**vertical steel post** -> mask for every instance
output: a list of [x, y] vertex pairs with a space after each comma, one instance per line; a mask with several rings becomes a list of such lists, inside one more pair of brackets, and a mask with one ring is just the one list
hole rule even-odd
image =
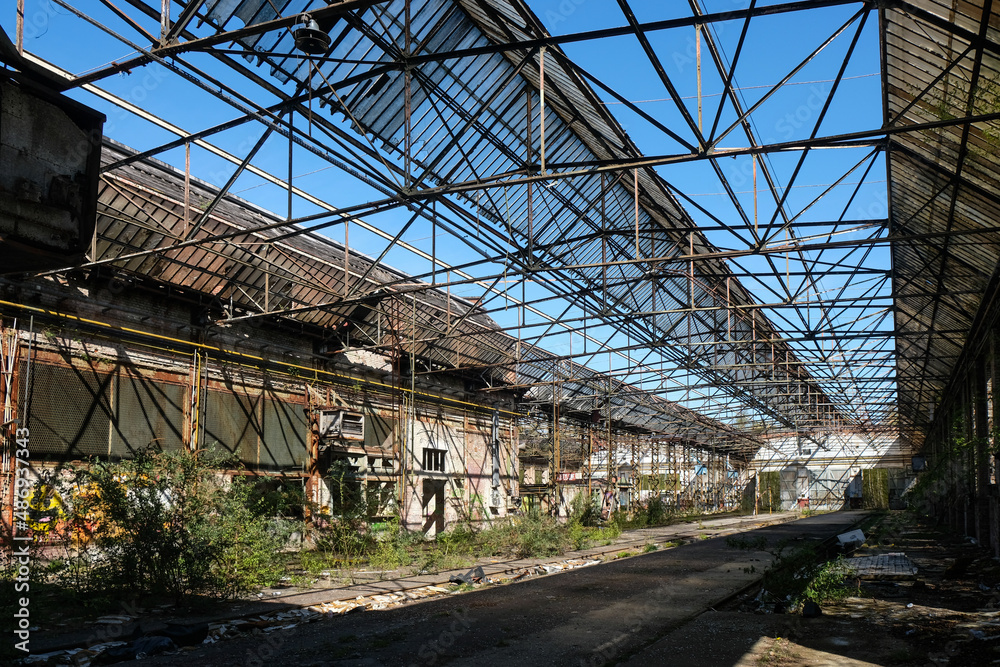
[[1000, 419], [1000, 364], [997, 357], [998, 352], [997, 335], [995, 330], [989, 333], [990, 359], [990, 368], [991, 408], [992, 422], [988, 445], [990, 451], [994, 452], [989, 462], [992, 472], [988, 487], [989, 491], [989, 525], [990, 543], [995, 557], [1000, 557], [1000, 494], [998, 494], [998, 482], [1000, 482], [1000, 457], [997, 453], [997, 439], [996, 434]]
[[541, 173], [544, 177], [546, 173], [546, 155], [545, 98], [545, 71], [544, 73], [546, 46], [540, 47], [540, 63], [539, 67], [540, 77], [540, 161]]
[[[530, 266], [533, 262], [530, 260], [533, 256], [533, 219], [534, 215], [533, 206], [533, 182], [529, 181], [526, 186], [527, 190], [527, 220], [528, 226], [527, 255], [524, 263]], [[527, 171], [531, 171], [534, 155], [533, 156], [532, 107], [531, 89], [527, 91], [526, 107], [527, 113], [526, 131], [527, 149]], [[522, 291], [524, 290], [524, 286], [527, 281], [527, 276], [522, 281]]]
[[695, 24], [696, 48], [697, 89], [697, 101], [698, 127], [699, 133], [703, 132], [703, 124], [702, 117], [703, 113], [702, 94], [701, 40], [701, 24]]
[[185, 142], [185, 163], [184, 186], [184, 238], [188, 237], [188, 228], [190, 220], [190, 180], [191, 176], [190, 163], [190, 142]]
[[436, 235], [437, 227], [436, 204], [436, 200], [431, 202], [432, 213], [431, 211], [431, 252], [431, 284], [436, 285], [437, 262], [436, 261]]
[[590, 502], [592, 498], [592, 463], [594, 436], [594, 430], [593, 425], [589, 425], [587, 430], [588, 434], [586, 458], [585, 459], [585, 472], [587, 479], [587, 486], [588, 502]]
[[293, 140], [294, 136], [294, 109], [289, 109], [287, 125], [289, 134], [288, 139], [287, 181], [287, 219], [291, 222], [293, 214], [293, 150], [294, 144]]
[[170, 30], [170, 0], [162, 0], [161, 5], [161, 23], [160, 27], [161, 31], [160, 36], [160, 41], [161, 45], [166, 45], [166, 38]]
[[[3, 412], [0, 420], [6, 423], [24, 417], [23, 403], [17, 399], [22, 381], [19, 370], [20, 364], [21, 342], [15, 318], [10, 329], [0, 327], [0, 356], [2, 360], [0, 367], [3, 371], [0, 375], [0, 393], [3, 397]], [[5, 433], [0, 433], [4, 440], [3, 448], [4, 462], [2, 471], [10, 481], [6, 488], [5, 510], [3, 520], [8, 535], [14, 535], [15, 478], [16, 468], [16, 430], [18, 426], [30, 427], [26, 419], [21, 423], [9, 423]]]
[[319, 501], [319, 489], [322, 481], [319, 463], [319, 411], [314, 400], [313, 393], [307, 384], [305, 384], [307, 424], [308, 431], [307, 448], [308, 453], [306, 467], [307, 473], [305, 494], [307, 499], [304, 510], [307, 527], [312, 527], [312, 517], [311, 506]]
[[411, 9], [410, 0], [405, 0], [404, 7], [404, 59], [406, 63], [404, 67], [404, 186], [408, 190], [412, 185], [412, 77], [409, 59], [411, 55]]
[[557, 482], [559, 458], [558, 451], [558, 418], [557, 399], [556, 395], [557, 389], [557, 384], [554, 376], [551, 387], [552, 397], [551, 409], [552, 413], [550, 447], [551, 456], [550, 463], [550, 474], [549, 485], [551, 496], [551, 500], [549, 510], [553, 515], [558, 516], [558, 487]]
[[601, 230], [602, 284], [602, 314], [606, 313], [608, 308], [607, 299], [607, 228], [606, 205], [606, 176], [604, 172], [601, 172], [601, 199], [600, 203], [601, 211]]
[[19, 55], [23, 55], [23, 42], [24, 20], [24, 0], [17, 0], [16, 17], [16, 48]]
[[634, 203], [635, 235], [635, 259], [637, 260], [641, 258], [639, 231], [639, 204], [638, 181], [638, 169], [633, 169]]

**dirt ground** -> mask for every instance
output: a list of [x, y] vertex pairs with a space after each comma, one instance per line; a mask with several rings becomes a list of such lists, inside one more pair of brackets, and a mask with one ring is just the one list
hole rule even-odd
[[[1000, 663], [1000, 563], [975, 542], [902, 512], [888, 514], [856, 556], [903, 552], [918, 569], [914, 579], [851, 580], [857, 592], [846, 599], [822, 604], [820, 617], [805, 618], [800, 614], [778, 614], [749, 611], [759, 586], [726, 605], [707, 612], [633, 656], [627, 665], [651, 664], [655, 661], [699, 667], [730, 665], [737, 667], [797, 667], [883, 665], [915, 666], [934, 665], [976, 666]], [[669, 662], [669, 656], [685, 656]]]

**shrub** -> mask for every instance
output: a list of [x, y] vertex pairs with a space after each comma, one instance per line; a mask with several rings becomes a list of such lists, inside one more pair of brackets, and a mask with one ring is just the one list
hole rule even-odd
[[519, 557], [528, 557], [552, 555], [568, 550], [573, 544], [570, 532], [570, 524], [562, 524], [554, 517], [543, 514], [533, 507], [525, 515], [495, 524], [491, 527], [476, 533], [470, 552], [474, 555], [507, 555]]
[[779, 512], [782, 510], [781, 493], [781, 482], [780, 471], [761, 471], [758, 478], [759, 488], [759, 494], [758, 503], [760, 512]]
[[345, 562], [354, 562], [364, 558], [373, 551], [376, 544], [375, 536], [369, 529], [367, 516], [365, 512], [356, 510], [346, 512], [335, 518], [330, 519], [328, 523], [316, 532], [315, 542], [316, 550], [330, 557], [338, 557]]
[[652, 495], [647, 501], [631, 511], [619, 510], [612, 514], [608, 523], [619, 531], [624, 530], [640, 529], [649, 526], [658, 526], [667, 525], [675, 521], [675, 516], [661, 497]]
[[601, 523], [600, 508], [598, 502], [593, 496], [581, 490], [572, 500], [570, 504], [570, 508], [569, 519], [571, 523], [576, 523], [582, 526], [591, 527], [597, 526]]
[[68, 513], [67, 534], [70, 549], [59, 578], [78, 593], [104, 595], [170, 595], [178, 601], [186, 595], [200, 593], [229, 598], [243, 594], [277, 579], [281, 567], [274, 557], [295, 525], [292, 521], [275, 521], [264, 511], [268, 508], [255, 491], [253, 479], [239, 477], [227, 483], [219, 473], [234, 461], [211, 453], [146, 451], [121, 462], [93, 461], [88, 468], [77, 470], [69, 496], [74, 500]]
[[888, 469], [884, 468], [872, 468], [862, 470], [862, 497], [864, 509], [888, 509], [888, 499], [889, 495], [888, 484]]
[[569, 532], [567, 526], [561, 523], [554, 517], [542, 514], [536, 511], [522, 517], [516, 524], [515, 537], [513, 541], [515, 555], [522, 557], [534, 557], [555, 555], [567, 550], [569, 545]]
[[383, 570], [392, 570], [412, 563], [412, 557], [408, 548], [414, 542], [414, 537], [410, 534], [401, 530], [399, 519], [394, 517], [380, 532], [377, 536], [373, 551], [369, 557], [369, 562], [372, 567]]
[[836, 560], [830, 561], [821, 565], [813, 574], [801, 597], [818, 603], [829, 600], [838, 600], [849, 596], [855, 591], [847, 584], [847, 580], [857, 575], [852, 566], [845, 560], [843, 556], [839, 555]]
[[670, 516], [668, 510], [662, 499], [658, 496], [653, 496], [647, 502], [643, 509], [646, 516], [646, 524], [650, 526], [655, 526], [662, 525], [670, 520]]

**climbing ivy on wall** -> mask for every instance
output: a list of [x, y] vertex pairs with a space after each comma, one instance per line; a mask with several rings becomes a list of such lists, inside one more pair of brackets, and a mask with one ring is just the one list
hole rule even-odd
[[743, 514], [752, 514], [756, 507], [756, 485], [759, 480], [753, 480], [753, 482], [743, 487], [740, 499], [740, 509]]
[[676, 491], [680, 490], [679, 475], [675, 473], [662, 473], [658, 475], [641, 475], [640, 480], [640, 490], [663, 491]]
[[781, 511], [781, 480], [779, 471], [771, 471], [769, 472], [761, 472], [759, 476], [760, 485], [759, 498], [759, 511]]
[[874, 468], [862, 470], [862, 501], [864, 509], [888, 509], [889, 499], [888, 470], [884, 468]]

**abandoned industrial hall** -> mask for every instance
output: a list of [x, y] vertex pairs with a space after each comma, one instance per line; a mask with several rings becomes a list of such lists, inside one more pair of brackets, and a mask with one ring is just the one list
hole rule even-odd
[[996, 429], [1000, 287], [1000, 12], [988, 0], [751, 1], [505, 0], [19, 0], [0, 17], [0, 390], [3, 453], [0, 503], [5, 539], [46, 532], [73, 498], [40, 497], [20, 507], [19, 483], [37, 489], [88, 465], [133, 459], [142, 451], [227, 454], [224, 475], [296, 490], [305, 526], [335, 523], [347, 504], [363, 503], [369, 528], [390, 523], [432, 539], [458, 525], [486, 526], [534, 511], [565, 519], [585, 499], [605, 518], [658, 502], [672, 511], [713, 513], [905, 507], [922, 477], [934, 478], [930, 512], [1000, 554]]

